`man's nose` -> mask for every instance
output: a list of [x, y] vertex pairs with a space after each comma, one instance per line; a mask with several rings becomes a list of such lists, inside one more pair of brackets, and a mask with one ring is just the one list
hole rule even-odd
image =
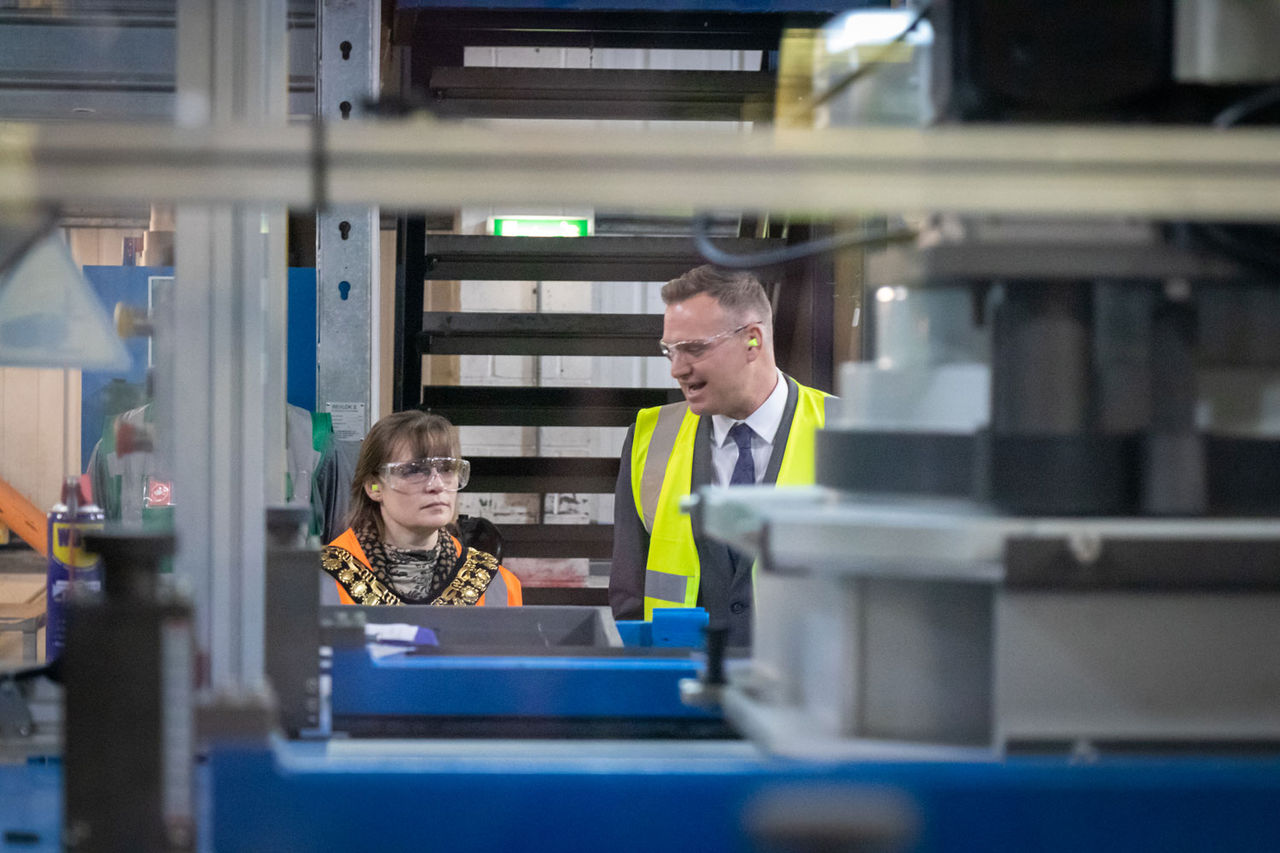
[[670, 370], [671, 377], [678, 379], [682, 376], [687, 375], [691, 370], [691, 361], [677, 350], [671, 354], [670, 361], [671, 365]]

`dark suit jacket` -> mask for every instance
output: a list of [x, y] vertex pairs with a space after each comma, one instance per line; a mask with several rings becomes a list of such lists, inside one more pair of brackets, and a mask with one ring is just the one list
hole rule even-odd
[[[631, 481], [631, 452], [634, 435], [634, 425], [629, 429], [621, 454], [621, 464], [615, 489], [613, 557], [610, 577], [609, 598], [615, 619], [643, 619], [644, 582], [650, 539], [636, 510]], [[697, 604], [708, 610], [710, 626], [728, 628], [728, 645], [743, 647], [751, 644], [752, 566], [750, 559], [733, 560], [728, 546], [698, 536], [695, 540], [700, 562], [700, 580]], [[690, 493], [713, 482], [711, 417], [702, 417], [696, 429]], [[796, 408], [798, 391], [795, 381], [786, 376], [788, 387], [787, 400], [762, 483], [775, 485]]]

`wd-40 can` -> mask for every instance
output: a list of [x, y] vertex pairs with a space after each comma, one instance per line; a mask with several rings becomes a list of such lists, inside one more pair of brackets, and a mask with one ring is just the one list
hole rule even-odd
[[85, 551], [82, 539], [87, 532], [103, 530], [105, 517], [102, 509], [88, 500], [77, 477], [70, 477], [63, 484], [60, 501], [48, 513], [48, 547], [46, 645], [46, 660], [50, 661], [59, 656], [65, 645], [67, 604], [75, 597], [96, 594], [101, 588], [101, 563], [97, 555]]

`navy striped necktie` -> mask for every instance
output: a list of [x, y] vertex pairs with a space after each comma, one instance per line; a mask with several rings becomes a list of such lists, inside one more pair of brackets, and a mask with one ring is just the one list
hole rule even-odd
[[754, 485], [756, 481], [751, 443], [753, 430], [744, 422], [733, 425], [728, 434], [738, 447], [738, 457], [729, 481], [729, 485]]

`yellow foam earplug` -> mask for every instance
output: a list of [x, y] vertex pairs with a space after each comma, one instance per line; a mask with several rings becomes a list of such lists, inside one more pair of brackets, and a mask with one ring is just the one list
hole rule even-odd
[[753, 337], [748, 340], [748, 344], [752, 346], [758, 346], [760, 341], [755, 337]]

